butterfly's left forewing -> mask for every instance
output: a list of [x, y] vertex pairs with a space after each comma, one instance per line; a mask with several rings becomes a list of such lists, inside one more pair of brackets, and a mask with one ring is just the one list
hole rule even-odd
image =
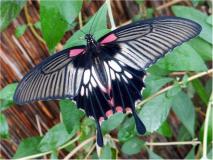
[[53, 55], [49, 57], [30, 71], [21, 81], [18, 86], [14, 95], [14, 99], [17, 104], [21, 104], [39, 100], [59, 99], [68, 98], [72, 99], [78, 93], [81, 83], [82, 77], [83, 71], [84, 73], [84, 68], [77, 66], [79, 65], [74, 65], [73, 61], [74, 61], [75, 57], [81, 54], [85, 51], [85, 46], [80, 46], [78, 47], [70, 48], [62, 51]]

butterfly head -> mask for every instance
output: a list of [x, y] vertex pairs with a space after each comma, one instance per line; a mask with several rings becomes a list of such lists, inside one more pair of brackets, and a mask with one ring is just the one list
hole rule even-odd
[[89, 34], [87, 34], [86, 33], [85, 38], [87, 42], [87, 45], [89, 48], [97, 45], [95, 44], [97, 43], [95, 39], [94, 40], [93, 35]]

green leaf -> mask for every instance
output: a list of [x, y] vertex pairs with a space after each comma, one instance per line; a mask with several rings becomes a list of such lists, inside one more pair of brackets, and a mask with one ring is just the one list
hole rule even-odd
[[84, 114], [83, 112], [78, 109], [75, 103], [70, 100], [62, 100], [58, 103], [60, 104], [60, 108], [62, 115], [63, 122], [69, 134], [73, 135], [78, 131], [80, 130], [80, 121]]
[[166, 137], [170, 138], [172, 135], [172, 131], [167, 121], [164, 121], [160, 127], [157, 131], [158, 133]]
[[191, 82], [195, 90], [198, 94], [202, 101], [207, 105], [208, 103], [208, 96], [203, 85], [199, 79], [196, 79], [192, 81]]
[[208, 16], [204, 13], [192, 7], [180, 6], [174, 6], [173, 5], [172, 10], [176, 16], [186, 18], [193, 20], [198, 23], [202, 26], [202, 30], [200, 34], [199, 33], [199, 37], [200, 37], [208, 42], [212, 44], [212, 28], [208, 23], [207, 25], [206, 20]]
[[213, 148], [211, 148], [209, 152], [207, 154], [207, 158], [212, 159], [213, 155]]
[[124, 142], [134, 137], [136, 134], [134, 130], [135, 126], [135, 122], [133, 118], [131, 117], [126, 117], [125, 121], [124, 121], [118, 130], [118, 137], [119, 141]]
[[10, 24], [12, 20], [18, 16], [21, 10], [25, 4], [26, 2], [26, 0], [15, 0], [11, 1], [5, 0], [1, 0], [0, 3], [1, 8], [0, 21], [0, 30], [1, 32]]
[[18, 83], [11, 83], [13, 84], [9, 84], [0, 91], [0, 99], [3, 100], [8, 100], [13, 101], [13, 96], [15, 92], [16, 86], [17, 88]]
[[[102, 6], [94, 16], [90, 19], [88, 23], [81, 28], [82, 31], [79, 30], [80, 31], [75, 32], [75, 33], [66, 43], [64, 47], [66, 48], [71, 47], [77, 45], [86, 45], [86, 42], [84, 38], [85, 34], [81, 32], [90, 33], [95, 33], [93, 34], [96, 40], [98, 39], [108, 32], [110, 31], [108, 30], [107, 29], [107, 6], [105, 2]], [[81, 36], [81, 40], [80, 38]]]
[[182, 125], [179, 127], [178, 134], [178, 138], [177, 136], [178, 141], [182, 141], [191, 140], [192, 138], [191, 139], [191, 134], [190, 134], [184, 125]]
[[194, 137], [194, 133], [195, 117], [195, 109], [193, 103], [192, 103], [190, 98], [183, 92], [178, 93], [173, 99], [173, 103], [172, 108], [173, 109], [175, 113], [186, 128], [188, 130], [192, 137]]
[[143, 92], [143, 97], [145, 98], [151, 95], [156, 92], [166, 84], [172, 81], [174, 79], [172, 78], [166, 77], [162, 77], [154, 75], [150, 74], [152, 75], [148, 75], [145, 79], [146, 88], [145, 89]]
[[170, 108], [172, 100], [171, 98], [166, 97], [166, 94], [162, 94], [154, 98], [145, 104], [141, 110], [139, 114], [139, 116], [144, 123], [148, 132], [152, 132], [157, 130], [162, 124], [166, 119], [170, 110]]
[[147, 150], [149, 155], [149, 159], [157, 159], [155, 160], [159, 159], [157, 160], [162, 159], [163, 159], [163, 158], [155, 153], [149, 149]]
[[13, 105], [13, 101], [9, 100], [1, 100], [0, 98], [0, 111], [2, 111], [8, 108]]
[[144, 146], [144, 142], [138, 138], [136, 137], [133, 138], [127, 141], [123, 144], [121, 149], [123, 153], [130, 155], [136, 154], [140, 152]]
[[195, 159], [195, 147], [193, 146], [189, 153], [188, 153], [184, 159], [187, 159], [185, 160], [189, 159], [188, 160]]
[[173, 85], [173, 88], [167, 91], [166, 94], [167, 97], [171, 97], [172, 98], [180, 92], [181, 90], [180, 84], [176, 81], [175, 82]]
[[39, 21], [37, 21], [34, 25], [35, 28], [39, 30], [41, 30], [41, 22]]
[[117, 155], [117, 152], [115, 148], [111, 148], [109, 145], [105, 145], [101, 150], [101, 153], [99, 159], [116, 159]]
[[[213, 123], [212, 121], [213, 117], [213, 110], [211, 106], [209, 121], [208, 122], [208, 127], [207, 140], [208, 144], [212, 142], [212, 137]], [[199, 132], [200, 135], [199, 136], [201, 141], [203, 141], [203, 137], [204, 133], [203, 134], [204, 130], [204, 123], [206, 122], [204, 122], [200, 130], [200, 134]]]
[[125, 116], [123, 113], [116, 113], [114, 114], [108, 119], [103, 122], [101, 126], [102, 130], [103, 133], [107, 133], [113, 130], [119, 126], [122, 122], [124, 120]]
[[18, 147], [18, 148], [13, 158], [15, 159], [24, 157], [36, 154], [41, 153], [38, 148], [40, 142], [42, 138], [43, 137], [29, 137], [31, 138], [27, 138], [23, 140], [22, 140]]
[[9, 137], [9, 129], [7, 121], [5, 116], [1, 113], [0, 114], [0, 137], [1, 139], [5, 139]]
[[47, 132], [41, 141], [39, 145], [39, 147], [40, 151], [44, 152], [46, 151], [53, 150], [66, 142], [71, 138], [71, 136], [67, 131], [63, 123], [60, 123], [56, 125]]
[[207, 68], [204, 62], [200, 56], [198, 54], [191, 46], [186, 43], [182, 45], [174, 50], [172, 54], [167, 55], [164, 59], [160, 60], [157, 64], [160, 68], [171, 71], [181, 71], [179, 70], [186, 71], [206, 71], [207, 69]]
[[52, 150], [50, 157], [51, 160], [57, 160], [58, 158], [58, 153], [56, 149], [54, 150]]
[[204, 60], [208, 61], [212, 60], [212, 45], [208, 43], [199, 37], [197, 37], [193, 39], [188, 42], [187, 43], [191, 45], [194, 49]]
[[213, 26], [213, 21], [212, 23], [213, 16], [212, 15], [208, 16], [208, 18], [206, 20], [207, 23]]
[[21, 37], [24, 33], [27, 27], [26, 25], [21, 25], [17, 27], [16, 26], [15, 35], [17, 37]]
[[44, 0], [40, 2], [40, 9], [41, 25], [42, 33], [45, 40], [50, 50], [53, 50], [56, 45], [61, 39], [66, 31], [69, 25], [73, 23], [75, 19], [78, 15], [82, 6], [82, 0], [64, 1], [56, 1], [56, 0], [49, 2], [48, 0]]

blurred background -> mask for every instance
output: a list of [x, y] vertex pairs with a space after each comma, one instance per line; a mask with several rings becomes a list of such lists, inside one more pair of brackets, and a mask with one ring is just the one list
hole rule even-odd
[[[86, 145], [79, 148], [78, 152], [73, 154], [71, 158], [108, 158], [112, 159], [119, 158], [148, 158], [156, 159], [167, 158], [182, 159], [186, 158], [191, 159], [203, 157], [203, 151], [207, 153], [210, 159], [212, 148], [212, 112], [210, 108], [208, 119], [210, 119], [208, 125], [207, 142], [203, 144], [203, 137], [204, 123], [206, 118], [208, 105], [211, 105], [209, 100], [212, 90], [212, 0], [112, 0], [111, 4], [114, 20], [117, 27], [135, 21], [165, 15], [169, 16], [173, 15], [187, 18], [195, 21], [202, 25], [203, 30], [199, 36], [176, 50], [164, 60], [160, 61], [148, 70], [149, 73], [146, 79], [147, 88], [142, 95], [146, 99], [166, 87], [175, 85], [175, 89], [168, 93], [158, 96], [146, 103], [138, 110], [140, 115], [147, 118], [145, 123], [149, 126], [148, 133], [144, 136], [139, 136], [135, 131], [133, 122], [131, 116], [117, 115], [112, 117], [111, 121], [107, 122], [103, 129], [106, 134], [105, 138], [107, 142], [106, 147], [99, 151], [95, 148], [94, 138]], [[101, 0], [84, 0], [82, 4], [77, 2], [69, 9], [63, 1], [58, 2], [54, 1], [28, 0], [14, 0], [9, 1], [1, 0], [1, 16], [0, 25], [1, 33], [0, 56], [0, 96], [1, 110], [0, 121], [1, 125], [0, 158], [9, 159], [13, 157], [17, 158], [30, 156], [48, 151], [48, 155], [36, 156], [33, 158], [64, 158], [78, 146], [95, 135], [95, 129], [94, 122], [87, 118], [78, 111], [76, 111], [74, 104], [66, 101], [56, 102], [58, 101], [37, 102], [20, 106], [14, 104], [12, 98], [15, 89], [19, 80], [33, 67], [54, 52], [62, 50], [67, 41], [80, 27], [88, 22], [92, 15], [94, 15], [105, 2]], [[71, 25], [67, 25], [63, 28], [64, 22], [57, 21], [57, 6], [62, 8], [64, 15], [73, 15]], [[75, 141], [59, 150], [58, 147], [77, 137]], [[75, 131], [69, 129], [69, 124], [78, 125]], [[199, 75], [199, 79], [189, 80], [189, 77]], [[157, 108], [152, 106], [159, 106], [164, 104], [165, 108]], [[74, 106], [71, 110], [65, 110], [70, 106]], [[74, 114], [75, 122], [70, 122], [73, 116]], [[198, 73], [209, 72], [201, 76]], [[178, 81], [183, 81], [182, 85], [178, 85]], [[167, 103], [169, 97], [174, 98]], [[183, 144], [175, 144], [175, 142], [183, 142]], [[71, 3], [71, 6], [73, 1], [66, 1], [66, 3]], [[159, 146], [156, 142], [162, 142]], [[71, 114], [67, 116], [66, 112]], [[108, 28], [110, 24], [108, 20]], [[170, 144], [166, 142], [174, 142]]]

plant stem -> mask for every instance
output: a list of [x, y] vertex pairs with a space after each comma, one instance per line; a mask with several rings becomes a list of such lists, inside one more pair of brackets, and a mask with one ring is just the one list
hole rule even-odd
[[[32, 159], [40, 157], [51, 153], [53, 151], [46, 151], [48, 152], [44, 152], [37, 154], [28, 156], [17, 159], [17, 160], [21, 160]], [[58, 150], [58, 151], [72, 144], [77, 141], [80, 137], [80, 135], [78, 135], [78, 136], [70, 141], [63, 145], [56, 149]]]
[[95, 143], [88, 152], [85, 158], [85, 160], [88, 159], [88, 158], [94, 149], [95, 149], [96, 145]]
[[81, 10], [79, 13], [79, 18], [78, 16], [79, 22], [79, 24], [80, 30], [83, 26], [82, 17]]
[[68, 160], [69, 159], [82, 148], [87, 144], [94, 140], [95, 140], [96, 136], [94, 136], [86, 140], [82, 143], [79, 145], [68, 154], [64, 159], [64, 160]]
[[[175, 85], [171, 85], [167, 87], [166, 87], [154, 94], [145, 99], [138, 104], [137, 108], [141, 108], [142, 106], [143, 105], [152, 99], [165, 92], [173, 88], [174, 86]], [[213, 69], [210, 69], [206, 72], [201, 72], [188, 78], [188, 80], [186, 82], [189, 82], [194, 80], [195, 79], [202, 77], [211, 73], [213, 73]], [[185, 83], [185, 81], [184, 81], [177, 82], [181, 85]]]
[[208, 133], [208, 125], [210, 117], [210, 113], [212, 108], [210, 107], [212, 107], [213, 97], [213, 92], [212, 92], [210, 97], [206, 113], [206, 116], [204, 124], [204, 128], [203, 143], [203, 154], [202, 158], [205, 159], [207, 159], [207, 147], [208, 143], [207, 145]]
[[183, 141], [181, 142], [146, 142], [145, 145], [152, 146], [164, 146], [179, 145], [197, 145], [202, 143], [199, 141]]
[[35, 37], [40, 41], [45, 44], [46, 44], [46, 43], [42, 37], [38, 34], [34, 28], [32, 23], [30, 21], [30, 17], [28, 12], [27, 5], [24, 6], [24, 11], [26, 18], [27, 24]]
[[111, 30], [117, 29], [116, 28], [116, 27], [113, 16], [111, 7], [110, 0], [106, 0], [107, 5], [108, 9], [108, 12], [111, 25]]

